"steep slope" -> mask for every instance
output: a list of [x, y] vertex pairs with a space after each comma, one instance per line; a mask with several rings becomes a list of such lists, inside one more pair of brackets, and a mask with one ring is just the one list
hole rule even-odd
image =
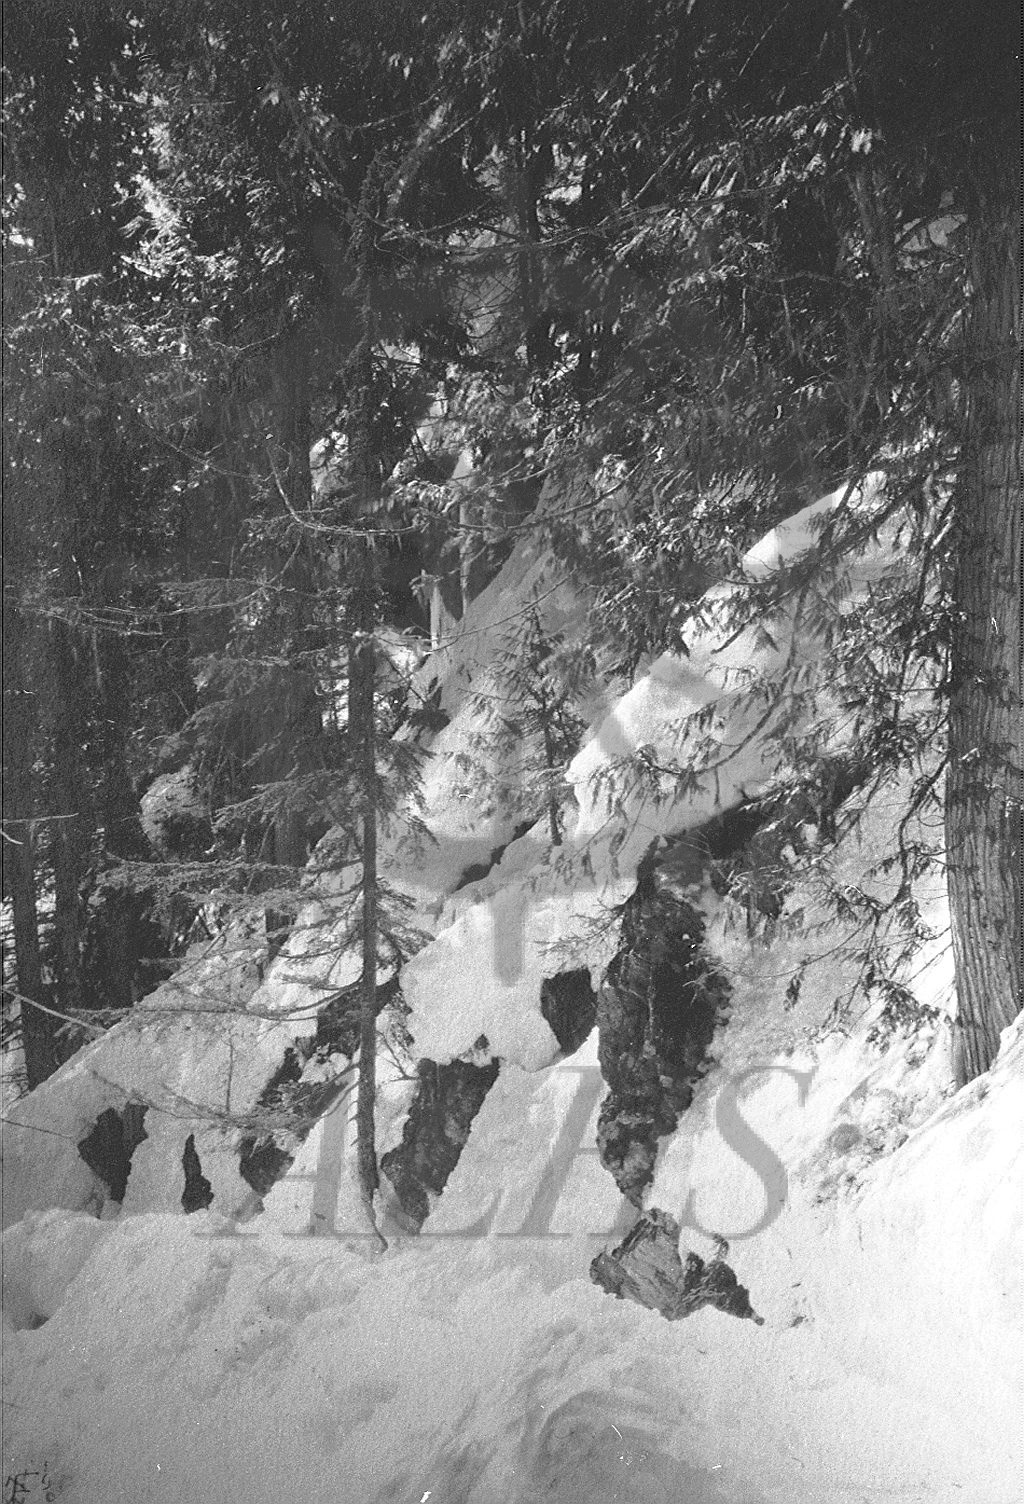
[[[326, 986], [343, 988], [353, 964], [312, 920], [264, 978], [209, 968], [203, 979], [212, 1013], [147, 1012], [98, 1041], [16, 1109], [23, 1127], [6, 1133], [4, 1313], [10, 1407], [4, 1466], [25, 1497], [81, 1503], [169, 1501], [500, 1504], [705, 1501], [710, 1504], [857, 1504], [865, 1498], [1013, 1504], [1022, 1462], [1016, 1420], [1022, 1385], [1021, 1030], [1009, 1031], [992, 1074], [951, 1094], [948, 920], [940, 863], [925, 864], [913, 880], [913, 936], [894, 900], [902, 875], [888, 861], [894, 829], [927, 848], [927, 809], [911, 815], [913, 769], [845, 798], [834, 843], [808, 818], [781, 852], [770, 916], [717, 892], [711, 858], [724, 816], [770, 790], [786, 758], [777, 723], [792, 682], [818, 685], [803, 722], [837, 756], [849, 746], [848, 722], [833, 707], [823, 643], [797, 605], [766, 634], [729, 626], [736, 584], [711, 592], [687, 657], [664, 655], [601, 716], [569, 770], [575, 808], [561, 847], [551, 847], [543, 819], [516, 837], [530, 802], [477, 809], [455, 786], [480, 724], [470, 690], [488, 670], [469, 640], [442, 681], [452, 719], [436, 742], [422, 813], [437, 845], [395, 842], [387, 855], [426, 935], [398, 978], [408, 1012], [382, 1068], [378, 1147], [432, 1160], [406, 1196], [384, 1196], [385, 1255], [366, 1237], [353, 1182], [347, 1102], [333, 1101], [260, 1204], [238, 1175], [240, 1125], [289, 1041], [315, 1032]], [[706, 1307], [678, 1322], [603, 1292], [588, 1274], [595, 1254], [620, 1242], [642, 1206], [681, 1225], [681, 1251], [729, 1265], [762, 1324]], [[679, 1078], [662, 1082], [667, 1048], [660, 1020], [609, 1020], [609, 990], [655, 998], [645, 924], [663, 924], [658, 890], [697, 918], [672, 940], [673, 958], [697, 942], [728, 1002]], [[643, 1174], [609, 1175], [607, 1086], [629, 1052], [675, 1104], [671, 1118], [645, 1119]], [[76, 1146], [103, 1109], [149, 1103], [121, 1209], [104, 1198]], [[838, 493], [769, 535], [744, 561], [751, 577], [813, 550], [817, 521], [840, 505]], [[481, 606], [480, 644], [535, 589], [543, 561], [518, 556]], [[855, 610], [867, 586], [901, 564], [891, 535], [849, 561], [839, 610]], [[180, 1216], [191, 1136], [191, 1187], [210, 1181], [212, 1209]], [[453, 1081], [485, 1083], [449, 1104], [438, 1083], [450, 1063]], [[223, 1122], [198, 1107], [225, 1102]], [[611, 1082], [628, 1097], [637, 1076]]]
[[[384, 879], [410, 906], [405, 922], [427, 941], [400, 972], [406, 1018], [384, 1071], [384, 1096], [396, 1095], [395, 1113], [409, 1102], [403, 1083], [417, 1060], [499, 1059], [535, 1070], [553, 1060], [559, 1046], [541, 1006], [546, 981], [561, 973], [588, 971], [596, 990], [618, 947], [622, 908], [635, 889], [637, 868], [656, 840], [700, 829], [713, 815], [763, 791], [785, 761], [778, 730], [787, 718], [790, 687], [828, 678], [824, 644], [802, 597], [795, 595], [769, 635], [756, 625], [735, 632], [729, 612], [746, 587], [742, 581], [710, 590], [686, 656], [665, 654], [595, 722], [586, 744], [567, 770], [573, 812], [561, 846], [552, 846], [542, 818], [535, 792], [516, 772], [516, 750], [488, 738], [486, 702], [497, 687], [493, 665], [512, 621], [537, 610], [550, 630], [570, 635], [583, 627], [582, 606], [543, 550], [526, 540], [476, 602], [454, 639], [424, 672], [438, 687], [449, 722], [433, 740], [417, 807], [386, 836], [381, 861]], [[315, 1035], [317, 1013], [356, 979], [359, 958], [335, 909], [349, 881], [343, 871], [318, 878], [324, 896], [306, 908], [283, 951], [261, 980], [252, 939], [222, 957], [217, 946], [195, 958], [191, 973], [153, 994], [134, 1018], [99, 1039], [13, 1112], [4, 1145], [6, 1220], [53, 1203], [81, 1209], [103, 1198], [103, 1187], [81, 1165], [77, 1147], [100, 1113], [134, 1102], [155, 1108], [128, 1180], [128, 1209], [169, 1209], [179, 1204], [183, 1154], [190, 1135], [219, 1210], [232, 1215], [255, 1205], [251, 1186], [241, 1175], [240, 1154], [264, 1092], [290, 1047]], [[845, 504], [869, 517], [878, 500], [874, 481], [860, 494], [835, 492], [770, 533], [742, 562], [746, 578], [755, 580], [813, 553], [820, 524]], [[848, 561], [843, 591], [829, 605], [851, 612], [870, 584], [900, 566], [892, 536], [871, 543]], [[823, 748], [843, 742], [842, 720], [828, 726], [829, 694], [820, 684], [816, 708]], [[317, 1055], [306, 1073], [317, 1081], [346, 1067], [344, 1055], [324, 1064]], [[301, 1160], [318, 1153], [320, 1129]]]
[[[189, 1219], [147, 1215], [105, 1222], [59, 1211], [28, 1219], [5, 1235], [5, 1319], [12, 1408], [4, 1442], [9, 1476], [45, 1470], [60, 1501], [301, 1500], [363, 1504], [424, 1497], [468, 1504], [703, 1501], [707, 1504], [853, 1504], [866, 1498], [1011, 1504], [1017, 1496], [1019, 1449], [1022, 1036], [1016, 1031], [987, 1081], [948, 1096], [948, 1036], [941, 1022], [872, 1039], [882, 1002], [841, 1034], [827, 1027], [837, 996], [851, 979], [853, 927], [824, 935], [797, 1005], [787, 1005], [788, 964], [799, 941], [751, 939], [728, 902], [714, 910], [711, 924], [738, 995], [719, 1059], [666, 1148], [649, 1198], [688, 1222], [682, 1242], [711, 1256], [721, 1233], [764, 1326], [707, 1309], [678, 1324], [601, 1293], [586, 1277], [590, 1258], [625, 1226], [620, 1199], [591, 1148], [602, 1086], [593, 1045], [539, 1073], [506, 1066], [483, 1104], [462, 1157], [420, 1238], [399, 1239], [378, 1259], [354, 1224], [334, 1240], [286, 1237], [259, 1218], [242, 1229], [210, 1212]], [[904, 800], [898, 789], [837, 856], [837, 876], [865, 884], [884, 831]], [[750, 1168], [722, 1120], [730, 1099], [781, 1167], [782, 1179]], [[912, 981], [922, 1002], [943, 1005], [949, 976], [940, 947]], [[819, 892], [813, 877], [794, 886], [789, 911], [813, 909]], [[942, 928], [942, 893], [923, 894], [931, 923]]]
[[[133, 1017], [96, 1039], [34, 1093], [11, 1107], [3, 1135], [4, 1225], [48, 1205], [95, 1210], [110, 1202], [110, 1188], [85, 1165], [77, 1148], [103, 1112], [121, 1112], [132, 1101], [150, 1108], [146, 1141], [133, 1156], [124, 1206], [131, 1211], [177, 1209], [182, 1192], [182, 1154], [191, 1134], [220, 1211], [252, 1209], [252, 1188], [239, 1173], [239, 1142], [250, 1132], [247, 1119], [266, 1120], [258, 1101], [292, 1046], [313, 1040], [323, 1006], [354, 980], [359, 970], [342, 914], [346, 872], [311, 872], [311, 886], [322, 895], [305, 907], [279, 957], [268, 963], [264, 938], [255, 927], [237, 926], [210, 944], [196, 947], [175, 979], [146, 998]], [[426, 662], [415, 687], [422, 698], [438, 689], [448, 724], [433, 737], [416, 808], [383, 835], [382, 879], [411, 905], [407, 924], [425, 937], [451, 922], [444, 906], [457, 889], [462, 905], [470, 901], [473, 870], [489, 871], [493, 855], [542, 814], [534, 793], [518, 776], [513, 753], [488, 747], [486, 717], [476, 701], [495, 689], [491, 662], [508, 629], [532, 602], [552, 633], [577, 631], [584, 617], [578, 598], [553, 569], [551, 557], [527, 540], [477, 600], [450, 640]], [[381, 1076], [401, 1094], [401, 1073], [384, 1062]]]

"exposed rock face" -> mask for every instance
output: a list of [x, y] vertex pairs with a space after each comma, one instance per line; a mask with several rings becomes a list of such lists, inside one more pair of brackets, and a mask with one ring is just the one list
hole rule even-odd
[[753, 1311], [747, 1289], [739, 1283], [734, 1271], [723, 1261], [729, 1245], [722, 1243], [719, 1256], [707, 1263], [694, 1252], [687, 1252], [684, 1265], [679, 1252], [679, 1224], [668, 1214], [656, 1208], [644, 1213], [617, 1248], [597, 1255], [590, 1267], [591, 1279], [610, 1294], [633, 1301], [674, 1321], [690, 1315], [708, 1304], [724, 1312], [762, 1325], [764, 1320]]
[[147, 1137], [144, 1125], [147, 1108], [139, 1104], [130, 1102], [119, 1111], [111, 1107], [100, 1113], [90, 1133], [79, 1142], [78, 1149], [80, 1156], [88, 1166], [108, 1187], [112, 1200], [119, 1203], [124, 1201], [134, 1151]]
[[183, 1210], [187, 1214], [206, 1209], [212, 1204], [214, 1198], [211, 1182], [203, 1175], [200, 1159], [195, 1146], [195, 1134], [188, 1134], [184, 1148], [182, 1162], [185, 1179], [185, 1185], [181, 1201]]
[[430, 1211], [429, 1193], [440, 1194], [457, 1164], [474, 1119], [499, 1072], [498, 1060], [482, 1066], [458, 1059], [442, 1066], [424, 1059], [418, 1065], [419, 1083], [404, 1129], [402, 1143], [381, 1158], [381, 1169], [394, 1187], [401, 1206], [418, 1229]]
[[705, 882], [745, 903], [750, 930], [778, 919], [793, 873], [792, 861], [814, 841], [835, 837], [835, 812], [867, 775], [868, 765], [861, 757], [822, 759], [805, 784], [723, 811], [700, 827], [651, 848], [638, 870], [636, 891], [622, 909], [620, 947], [607, 972], [598, 1000], [599, 1060], [609, 1091], [599, 1117], [598, 1144], [603, 1162], [626, 1197], [639, 1207], [652, 1176], [659, 1138], [672, 1132], [692, 1099], [693, 1085], [707, 1070], [706, 1054], [716, 1027], [727, 1014], [728, 984], [704, 949], [705, 923], [685, 894]]
[[659, 871], [653, 849], [639, 868], [637, 888], [623, 909], [620, 949], [609, 966], [597, 1003], [600, 1065], [609, 1090], [599, 1117], [598, 1144], [602, 1160], [624, 1194], [637, 1205], [652, 1177], [658, 1138], [675, 1130], [679, 1116], [691, 1103], [693, 1083], [704, 1073], [706, 1053], [728, 997], [728, 985], [703, 949], [704, 923], [698, 912], [679, 891], [681, 885], [672, 872]]
[[542, 1015], [554, 1034], [563, 1053], [568, 1056], [574, 1053], [588, 1037], [595, 1024], [597, 1012], [597, 996], [592, 986], [589, 969], [582, 968], [557, 974], [553, 977], [544, 979], [541, 986], [540, 1007]]
[[[794, 868], [783, 856], [788, 848], [796, 858], [807, 852], [809, 832], [814, 840], [835, 841], [837, 810], [872, 773], [872, 762], [859, 754], [822, 758], [806, 784], [739, 805], [721, 813], [684, 839], [692, 852], [698, 853], [715, 889], [745, 904], [751, 932], [762, 922], [773, 923], [779, 916], [794, 876]], [[659, 865], [671, 864], [676, 857], [671, 849], [659, 859]]]
[[[288, 1047], [280, 1065], [260, 1094], [257, 1105], [275, 1125], [262, 1134], [250, 1133], [241, 1138], [239, 1173], [258, 1195], [263, 1197], [287, 1171], [295, 1159], [294, 1145], [305, 1140], [314, 1125], [353, 1081], [353, 1074], [347, 1065], [359, 1046], [359, 983], [340, 991], [319, 1011], [315, 1035]], [[378, 988], [379, 1010], [396, 1003], [400, 994], [396, 978]], [[285, 1147], [275, 1136], [275, 1128], [285, 1128], [290, 1147]], [[337, 1069], [324, 1070], [332, 1061], [337, 1063]]]
[[530, 817], [516, 825], [508, 840], [492, 849], [486, 861], [472, 864], [463, 870], [451, 892], [457, 892], [468, 886], [485, 878], [500, 861], [508, 847], [528, 832], [535, 822], [535, 818]]

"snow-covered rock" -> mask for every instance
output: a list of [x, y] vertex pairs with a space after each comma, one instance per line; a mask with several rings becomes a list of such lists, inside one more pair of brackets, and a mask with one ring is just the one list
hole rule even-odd
[[[477, 727], [468, 690], [444, 679], [450, 720], [425, 783], [424, 817], [437, 846], [390, 845], [387, 854], [430, 938], [401, 975], [417, 1057], [502, 1059], [456, 1166], [415, 1239], [385, 1203], [389, 1250], [378, 1255], [353, 1189], [347, 1108], [326, 1114], [253, 1220], [234, 1219], [240, 1190], [228, 1110], [252, 1102], [287, 1037], [313, 1024], [317, 964], [350, 976], [311, 921], [241, 1009], [193, 1017], [153, 1007], [91, 1046], [22, 1104], [3, 1146], [14, 1224], [4, 1236], [5, 1476], [65, 1504], [394, 1504], [598, 1504], [861, 1504], [866, 1499], [1015, 1504], [1024, 1467], [1019, 1426], [1024, 1340], [1021, 1179], [1024, 1030], [1009, 1030], [993, 1070], [955, 1095], [951, 1084], [948, 913], [939, 867], [915, 883], [924, 937], [908, 953], [894, 916], [882, 921], [874, 940], [920, 1016], [886, 1019], [884, 995], [863, 985], [864, 932], [853, 904], [837, 915], [833, 891], [891, 898], [897, 878], [879, 861], [909, 805], [909, 774], [847, 804], [851, 822], [834, 850], [808, 836], [769, 932], [696, 875], [691, 897], [706, 923], [706, 945], [729, 984], [731, 1020], [713, 1039], [714, 1062], [660, 1153], [645, 1200], [681, 1224], [683, 1244], [708, 1262], [729, 1242], [728, 1260], [764, 1325], [705, 1308], [677, 1322], [602, 1293], [587, 1276], [593, 1255], [619, 1241], [634, 1215], [597, 1159], [596, 1122], [604, 1089], [594, 1036], [565, 1059], [540, 1007], [544, 978], [585, 967], [597, 986], [617, 943], [618, 915], [652, 840], [692, 832], [725, 806], [770, 787], [780, 750], [749, 703], [749, 683], [819, 672], [815, 634], [793, 616], [765, 637], [721, 634], [735, 586], [719, 587], [687, 658], [664, 655], [603, 714], [570, 769], [579, 815], [556, 850], [540, 824], [511, 842], [485, 876], [455, 892], [460, 873], [514, 835], [515, 815], [452, 796], [453, 780]], [[102, 1109], [152, 1100], [121, 1210], [106, 1206], [76, 1147]], [[840, 492], [773, 532], [744, 562], [751, 577], [805, 556]], [[456, 658], [478, 682], [489, 636], [542, 565], [521, 555], [481, 608], [480, 654], [467, 637]], [[412, 1091], [410, 1060], [398, 1050], [381, 1063], [380, 1150], [399, 1143]], [[215, 1194], [212, 1211], [181, 1216], [181, 1145], [189, 1131]], [[843, 607], [899, 560], [883, 539], [849, 564]], [[675, 798], [659, 769], [683, 765], [705, 774]], [[929, 839], [918, 815], [907, 839]]]

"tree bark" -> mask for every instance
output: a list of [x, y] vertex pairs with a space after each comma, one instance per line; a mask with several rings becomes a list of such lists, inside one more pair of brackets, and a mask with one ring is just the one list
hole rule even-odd
[[[360, 585], [352, 607], [349, 652], [349, 722], [360, 801], [362, 880], [361, 909], [361, 933], [360, 1044], [356, 1118], [358, 1175], [362, 1198], [375, 1229], [374, 1196], [380, 1185], [375, 1143], [378, 909], [376, 758], [374, 687], [375, 683], [375, 648], [373, 634], [373, 597], [366, 585]], [[363, 546], [361, 563], [369, 576], [369, 549]]]
[[970, 269], [972, 285], [966, 332], [965, 371], [967, 422], [958, 495], [946, 806], [947, 871], [958, 1004], [955, 1068], [959, 1085], [984, 1072], [997, 1054], [1000, 1034], [1021, 1011], [1022, 705], [1021, 676], [1021, 523], [1020, 252], [1017, 215], [1009, 191], [1015, 177], [1012, 168], [988, 196], [981, 189], [971, 223]]
[[[379, 933], [377, 852], [378, 793], [376, 759], [375, 693], [376, 655], [374, 638], [376, 595], [374, 539], [367, 531], [354, 534], [351, 549], [353, 587], [348, 606], [348, 731], [361, 827], [361, 934], [360, 1043], [356, 1114], [357, 1166], [361, 1197], [371, 1229], [383, 1248], [388, 1247], [377, 1225], [373, 1202], [380, 1183], [375, 1138], [378, 937]], [[372, 439], [372, 402], [374, 313], [371, 300], [373, 248], [370, 209], [376, 180], [376, 170], [372, 166], [364, 185], [355, 237], [357, 281], [362, 303], [362, 337], [352, 356], [353, 398], [349, 414], [348, 437], [356, 528], [368, 530], [374, 525], [380, 498], [380, 467]]]
[[24, 626], [22, 614], [12, 599], [13, 583], [5, 580], [3, 608], [3, 772], [4, 794], [3, 889], [12, 906], [15, 955], [15, 966], [27, 1084], [30, 1090], [48, 1077], [58, 1064], [54, 1041], [56, 1019], [30, 1004], [44, 999], [36, 901], [36, 884], [32, 813], [32, 736], [35, 717], [33, 698], [26, 688]]
[[552, 353], [547, 329], [542, 322], [542, 276], [539, 263], [540, 227], [537, 203], [537, 150], [531, 129], [525, 127], [519, 134], [514, 146], [513, 192], [518, 244], [517, 260], [520, 302], [527, 366], [530, 371], [541, 371], [550, 364]]
[[[312, 770], [322, 727], [315, 675], [311, 667], [313, 604], [315, 593], [313, 553], [310, 537], [299, 532], [294, 542], [288, 540], [289, 554], [282, 571], [284, 617], [291, 660], [286, 682], [281, 688], [286, 697], [282, 743], [284, 758], [265, 769], [269, 781], [304, 775]], [[282, 483], [286, 505], [293, 518], [308, 519], [312, 500], [312, 481], [309, 457], [312, 437], [309, 351], [307, 331], [296, 327], [284, 336], [274, 364], [275, 403], [279, 442], [285, 456], [286, 470]], [[282, 865], [303, 867], [307, 859], [307, 820], [303, 809], [286, 801], [273, 817], [273, 860]]]
[[81, 1008], [81, 955], [83, 922], [81, 884], [88, 867], [88, 850], [93, 830], [90, 788], [81, 757], [86, 735], [82, 688], [84, 675], [68, 629], [60, 622], [52, 622], [49, 635], [48, 672], [49, 716], [52, 741], [48, 804], [53, 815], [50, 844], [54, 878], [54, 961], [57, 1007], [65, 1014]]

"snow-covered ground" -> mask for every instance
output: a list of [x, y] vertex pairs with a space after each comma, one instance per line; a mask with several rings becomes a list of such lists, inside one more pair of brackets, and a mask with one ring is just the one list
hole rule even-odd
[[[708, 1309], [678, 1324], [603, 1294], [587, 1277], [588, 1262], [614, 1229], [621, 1207], [584, 1128], [601, 1095], [591, 1043], [572, 1059], [535, 1073], [508, 1066], [484, 1104], [463, 1157], [421, 1238], [398, 1239], [379, 1257], [351, 1219], [332, 1237], [305, 1237], [270, 1215], [240, 1227], [213, 1212], [188, 1217], [146, 1214], [105, 1221], [60, 1210], [31, 1215], [4, 1236], [6, 1394], [5, 1463], [8, 1477], [45, 1466], [55, 1498], [75, 1504], [443, 1501], [447, 1504], [567, 1504], [919, 1500], [1009, 1504], [1020, 1498], [1022, 1069], [1024, 1037], [1018, 1029], [987, 1079], [948, 1097], [942, 1032], [868, 1045], [869, 1014], [847, 1037], [819, 1030], [834, 998], [834, 978], [824, 969], [793, 1012], [785, 1009], [782, 954], [725, 926], [717, 920], [726, 960], [742, 985], [720, 1059], [666, 1150], [649, 1200], [691, 1220], [731, 1239], [730, 1259], [765, 1322], [761, 1328]], [[776, 1063], [741, 1089], [742, 1116], [786, 1168], [789, 1195], [775, 1222], [747, 1238], [765, 1212], [765, 1188], [715, 1127], [715, 1105], [743, 1070]], [[684, 1226], [684, 1243], [708, 1255], [711, 1238]]]
[[[274, 1051], [275, 1009], [299, 996], [301, 956], [291, 956], [252, 993], [256, 1011], [160, 1021], [98, 1042], [16, 1109], [24, 1129], [8, 1134], [5, 1157], [13, 1224], [4, 1235], [4, 1462], [8, 1497], [82, 1504], [708, 1504], [1014, 1503], [1021, 1498], [1024, 1325], [1024, 1030], [1009, 1030], [994, 1070], [955, 1095], [950, 1084], [948, 916], [938, 869], [918, 880], [917, 896], [930, 936], [895, 972], [928, 1012], [915, 1027], [880, 1028], [883, 1000], [857, 994], [859, 929], [829, 906], [825, 883], [884, 896], [895, 881], [876, 865], [908, 803], [909, 777], [879, 790], [835, 851], [802, 862], [770, 936], [705, 886], [693, 893], [708, 922], [707, 944], [731, 982], [731, 1019], [714, 1040], [715, 1063], [662, 1151], [647, 1200], [683, 1222], [682, 1243], [708, 1258], [721, 1236], [763, 1326], [708, 1308], [678, 1323], [604, 1293], [587, 1277], [590, 1262], [630, 1221], [593, 1145], [601, 1087], [594, 1038], [563, 1060], [539, 1012], [539, 978], [572, 964], [600, 973], [615, 942], [609, 919], [653, 835], [683, 831], [772, 777], [771, 744], [742, 724], [744, 675], [786, 672], [794, 640], [721, 642], [710, 627], [685, 660], [662, 658], [595, 726], [571, 771], [579, 814], [563, 849], [553, 853], [535, 831], [512, 844], [489, 876], [453, 895], [455, 861], [444, 840], [499, 844], [494, 827], [444, 796], [464, 735], [457, 696], [425, 805], [440, 842], [416, 879], [433, 938], [402, 973], [416, 1052], [442, 1061], [473, 1049], [482, 1033], [503, 1062], [457, 1167], [418, 1238], [401, 1236], [386, 1205], [387, 1253], [363, 1234], [351, 1180], [344, 1108], [321, 1122], [259, 1216], [244, 1221], [230, 1132], [207, 1121], [200, 1157], [216, 1191], [210, 1212], [174, 1215], [189, 1101], [230, 1081], [249, 1099]], [[102, 1104], [160, 1089], [166, 1094], [151, 1137], [137, 1149], [124, 1206], [94, 1217], [96, 1183], [74, 1148]], [[684, 755], [697, 709], [714, 699], [729, 761], [723, 780], [673, 804], [616, 781], [621, 755], [646, 746], [657, 763]], [[807, 516], [768, 538], [746, 561], [754, 574], [814, 544]], [[410, 1085], [385, 1065], [380, 1147], [399, 1134]], [[505, 579], [485, 605], [496, 622], [517, 597]], [[884, 555], [862, 562], [864, 579], [887, 565]]]

